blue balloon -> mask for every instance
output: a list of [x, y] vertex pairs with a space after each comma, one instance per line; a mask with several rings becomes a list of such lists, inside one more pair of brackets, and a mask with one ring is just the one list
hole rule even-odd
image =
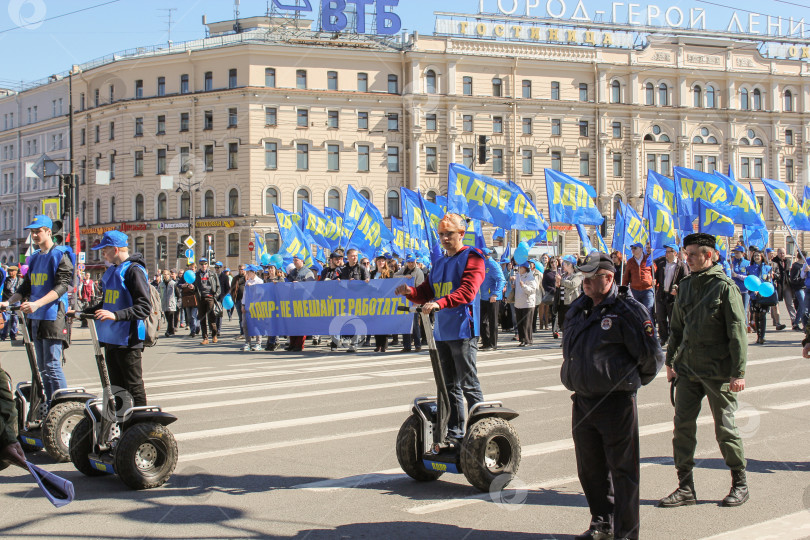
[[268, 265], [269, 264], [274, 265], [279, 265], [283, 264], [283, 256], [280, 254], [275, 254], [271, 256], [270, 256]]
[[266, 266], [270, 264], [271, 262], [271, 255], [266, 253], [261, 256], [260, 261], [262, 265]]
[[222, 305], [224, 309], [228, 310], [233, 308], [234, 306], [234, 302], [230, 294], [228, 294], [223, 298]]
[[534, 263], [535, 268], [541, 273], [544, 273], [545, 269], [543, 264], [539, 261], [535, 260]]
[[773, 284], [769, 282], [762, 282], [757, 292], [763, 297], [765, 298], [769, 297], [773, 295], [775, 291]]
[[513, 258], [518, 265], [525, 263], [528, 259], [529, 247], [528, 243], [524, 241], [519, 243], [515, 250], [513, 254]]
[[744, 280], [744, 285], [748, 290], [753, 292], [757, 292], [762, 284], [761, 280], [755, 276], [749, 274]]
[[183, 275], [184, 279], [187, 284], [193, 284], [196, 279], [196, 276], [194, 272], [190, 270], [186, 270]]

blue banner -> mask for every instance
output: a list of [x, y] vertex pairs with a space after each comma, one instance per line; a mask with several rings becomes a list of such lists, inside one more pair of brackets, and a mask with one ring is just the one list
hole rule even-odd
[[351, 236], [362, 213], [369, 201], [358, 192], [352, 185], [348, 186], [343, 218], [343, 226], [347, 232], [347, 238]]
[[699, 221], [698, 228], [698, 232], [719, 236], [734, 236], [734, 224], [732, 219], [721, 213], [725, 210], [704, 200], [699, 200], [698, 205], [699, 213], [698, 217]]
[[429, 251], [428, 248], [424, 214], [419, 199], [419, 194], [402, 186], [401, 191], [401, 203], [403, 219], [403, 226], [407, 235], [415, 240], [416, 244], [416, 252], [421, 255], [428, 255]]
[[304, 201], [302, 205], [302, 215], [303, 231], [307, 233], [319, 246], [334, 251], [339, 247], [342, 231], [338, 224], [331, 220], [317, 208], [310, 204]]
[[810, 221], [803, 211], [792, 191], [784, 183], [776, 181], [770, 179], [762, 178], [762, 181], [770, 197], [780, 216], [787, 227], [793, 230], [799, 230], [810, 231]]
[[584, 226], [579, 224], [575, 224], [582, 246], [582, 252], [586, 255], [594, 251], [598, 251], [593, 246], [590, 239]]
[[544, 232], [548, 229], [549, 225], [543, 218], [541, 214], [537, 211], [534, 203], [516, 183], [510, 181], [509, 185], [514, 194], [514, 198], [512, 222], [511, 229], [524, 230], [536, 230]]
[[677, 240], [674, 220], [669, 208], [666, 204], [654, 200], [648, 199], [646, 203], [647, 217], [650, 228], [650, 243], [652, 248], [662, 248], [668, 244], [678, 244]]
[[403, 278], [366, 281], [334, 281], [323, 282], [269, 283], [245, 287], [244, 305], [247, 313], [248, 335], [255, 336], [299, 335], [303, 332], [313, 335], [359, 335], [404, 334], [411, 332], [413, 317], [411, 313], [397, 311], [398, 306], [410, 305], [405, 298], [394, 293], [397, 286], [409, 282]]
[[592, 198], [596, 194], [592, 187], [558, 171], [550, 169], [545, 169], [547, 195], [549, 204], [549, 221], [553, 223], [581, 224], [586, 225], [601, 225], [604, 220]]

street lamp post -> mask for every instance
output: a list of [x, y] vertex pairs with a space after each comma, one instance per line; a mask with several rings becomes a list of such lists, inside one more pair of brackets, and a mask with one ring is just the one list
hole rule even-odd
[[193, 182], [193, 171], [189, 169], [180, 177], [184, 179], [178, 181], [179, 186], [176, 191], [181, 193], [185, 191], [189, 194], [188, 224], [189, 235], [193, 240], [195, 236], [195, 225], [193, 213], [194, 204], [193, 203], [193, 195], [194, 191], [198, 191], [202, 181]]

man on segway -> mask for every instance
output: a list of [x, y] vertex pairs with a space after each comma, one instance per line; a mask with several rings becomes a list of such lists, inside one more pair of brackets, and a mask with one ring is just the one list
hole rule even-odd
[[448, 393], [450, 397], [447, 443], [452, 446], [458, 445], [465, 435], [464, 424], [466, 413], [463, 405], [466, 397], [468, 408], [484, 400], [477, 374], [476, 362], [478, 346], [480, 311], [479, 290], [486, 274], [484, 256], [478, 249], [463, 245], [463, 239], [466, 232], [466, 222], [459, 214], [448, 213], [439, 223], [438, 234], [447, 255], [436, 260], [428, 279], [416, 288], [404, 284], [397, 287], [396, 294], [403, 295], [409, 300], [422, 305], [422, 312], [427, 314], [439, 309], [435, 315], [435, 339]]
[[102, 303], [87, 308], [82, 312], [95, 315], [99, 341], [105, 346], [105, 358], [111, 384], [125, 390], [131, 397], [132, 403], [124, 403], [122, 411], [131, 406], [143, 406], [147, 404], [142, 374], [142, 353], [146, 330], [145, 323], [151, 308], [151, 299], [144, 259], [141, 253], [129, 254], [127, 234], [114, 230], [105, 232], [101, 241], [93, 250], [100, 250], [105, 260], [111, 264], [102, 278]]

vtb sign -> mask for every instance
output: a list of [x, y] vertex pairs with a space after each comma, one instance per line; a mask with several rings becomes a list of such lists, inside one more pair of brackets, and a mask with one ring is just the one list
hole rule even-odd
[[[346, 13], [347, 7], [353, 5], [357, 13], [355, 29], [349, 29], [359, 33], [366, 33], [366, 11], [368, 7], [374, 7], [376, 16], [376, 34], [389, 35], [397, 34], [402, 28], [401, 19], [390, 8], [398, 6], [399, 0], [321, 0], [321, 27], [328, 32], [340, 32], [346, 30], [349, 24], [349, 19]], [[313, 11], [312, 0], [273, 0], [273, 5], [280, 10], [301, 13]]]

